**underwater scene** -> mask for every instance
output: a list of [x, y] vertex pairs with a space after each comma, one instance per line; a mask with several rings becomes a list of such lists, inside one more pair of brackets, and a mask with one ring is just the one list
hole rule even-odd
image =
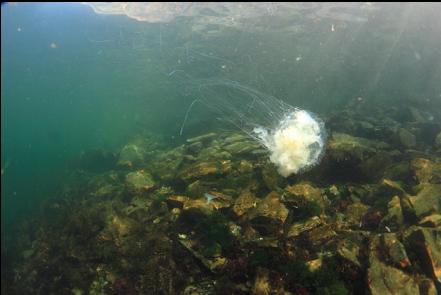
[[1, 294], [128, 294], [181, 294], [186, 295], [229, 294], [286, 295], [339, 294], [441, 294], [441, 3], [347, 3], [143, 2], [87, 2], [81, 3], [3, 3], [1, 7]]

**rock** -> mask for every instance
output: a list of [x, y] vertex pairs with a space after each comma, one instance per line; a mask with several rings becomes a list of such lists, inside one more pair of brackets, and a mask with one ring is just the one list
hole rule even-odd
[[218, 272], [223, 269], [226, 264], [227, 264], [227, 260], [226, 258], [221, 256], [219, 249], [213, 256], [209, 257], [205, 257], [201, 252], [194, 249], [194, 244], [191, 240], [183, 238], [180, 238], [179, 241], [191, 254], [203, 264], [206, 268], [215, 273]]
[[317, 216], [315, 216], [303, 222], [297, 222], [293, 224], [290, 226], [286, 235], [287, 238], [295, 238], [306, 231], [312, 230], [313, 229], [324, 224], [324, 221]]
[[198, 161], [200, 162], [217, 160], [218, 161], [223, 161], [228, 160], [232, 158], [231, 154], [225, 150], [221, 149], [219, 146], [215, 145], [211, 145], [201, 150], [198, 155]]
[[414, 253], [414, 257], [417, 261], [426, 275], [434, 280], [437, 284], [441, 283], [441, 228], [426, 228], [414, 226], [409, 228], [405, 236], [405, 244], [408, 251]]
[[405, 160], [407, 161], [403, 161], [396, 163], [392, 164], [386, 168], [385, 172], [384, 173], [384, 177], [388, 179], [398, 180], [405, 181], [409, 180], [411, 176], [410, 165], [409, 161]]
[[249, 161], [245, 160], [241, 160], [237, 169], [239, 173], [243, 174], [245, 173], [249, 173], [253, 172], [254, 167], [252, 163]]
[[184, 203], [188, 201], [189, 199], [188, 197], [179, 195], [174, 195], [167, 198], [166, 201], [167, 204], [170, 209], [177, 208], [183, 209]]
[[255, 208], [260, 200], [260, 199], [256, 198], [254, 194], [249, 190], [244, 190], [235, 201], [233, 207], [233, 212], [239, 217], [243, 216], [250, 208]]
[[411, 161], [411, 168], [410, 168], [413, 173], [414, 178], [420, 183], [430, 183], [441, 184], [441, 163], [436, 163], [424, 158], [416, 158]]
[[261, 147], [257, 142], [249, 140], [244, 141], [234, 142], [230, 144], [223, 147], [225, 150], [233, 155], [240, 155], [250, 153], [255, 150], [261, 149]]
[[403, 147], [408, 148], [414, 148], [416, 145], [416, 137], [410, 132], [403, 128], [399, 128], [397, 132], [397, 134], [398, 140]]
[[187, 145], [186, 148], [187, 152], [191, 153], [192, 154], [197, 154], [202, 150], [203, 146], [204, 145], [200, 142], [194, 142], [194, 143]]
[[415, 212], [416, 217], [420, 219], [428, 215], [441, 212], [441, 184], [424, 184], [416, 196], [412, 196], [409, 198]]
[[393, 159], [390, 152], [379, 151], [371, 157], [360, 163], [360, 169], [361, 173], [370, 179], [377, 179], [383, 175], [387, 167], [393, 163]]
[[433, 214], [428, 216], [427, 216], [420, 220], [420, 222], [418, 223], [420, 226], [429, 227], [441, 227], [441, 214]]
[[355, 228], [360, 228], [361, 226], [363, 216], [368, 212], [369, 208], [369, 206], [362, 204], [364, 203], [359, 202], [355, 202], [347, 206], [347, 207], [344, 214], [345, 221], [350, 225]]
[[283, 187], [286, 182], [284, 178], [277, 172], [277, 168], [273, 165], [269, 163], [263, 167], [262, 172], [262, 177], [263, 181], [268, 189], [274, 191], [280, 189], [280, 187]]
[[394, 233], [386, 233], [381, 236], [381, 247], [384, 249], [383, 252], [387, 258], [387, 262], [397, 267], [404, 269], [408, 268], [411, 264], [406, 252], [404, 245], [399, 241], [397, 235]]
[[213, 207], [217, 210], [230, 207], [233, 203], [233, 198], [228, 195], [215, 191], [209, 191], [204, 194], [205, 201], [208, 203], [212, 204]]
[[405, 195], [406, 195], [406, 193], [399, 183], [396, 182], [386, 178], [384, 178], [380, 181], [379, 186], [379, 192], [381, 195], [390, 196], [396, 196], [401, 197]]
[[198, 280], [198, 281], [188, 286], [186, 286], [182, 294], [183, 295], [195, 295], [212, 294], [216, 294], [216, 282], [215, 280], [211, 280], [203, 281]]
[[383, 212], [379, 210], [374, 208], [370, 208], [363, 216], [361, 223], [362, 228], [364, 229], [373, 230], [377, 230], [380, 224], [380, 223], [384, 216]]
[[352, 232], [352, 231], [345, 234], [343, 239], [338, 242], [336, 251], [336, 255], [341, 266], [342, 274], [344, 277], [352, 281], [360, 279], [365, 268], [362, 258], [364, 249], [364, 240], [366, 240], [366, 235], [361, 232]]
[[205, 143], [210, 141], [217, 137], [217, 134], [215, 133], [209, 133], [207, 134], [201, 135], [193, 138], [187, 139], [188, 144], [189, 143], [193, 143], [198, 142]]
[[183, 205], [183, 209], [186, 213], [190, 211], [194, 214], [198, 215], [200, 214], [204, 215], [208, 215], [212, 213], [215, 209], [215, 207], [212, 202], [208, 202], [207, 200], [203, 199], [188, 199]]
[[412, 124], [413, 130], [415, 130], [414, 134], [416, 135], [418, 144], [419, 143], [423, 143], [430, 147], [436, 145], [436, 139], [441, 129], [441, 127], [440, 123], [433, 121], [429, 121], [427, 122], [422, 122], [414, 124]]
[[272, 290], [270, 283], [269, 272], [270, 274], [269, 270], [261, 267], [258, 267], [256, 272], [256, 276], [253, 287], [252, 292], [252, 294], [261, 295], [267, 295], [271, 294], [271, 290]]
[[154, 171], [156, 178], [165, 181], [174, 181], [179, 170], [180, 170], [181, 166], [184, 161], [185, 150], [185, 146], [180, 146], [172, 150], [161, 154], [155, 159], [151, 163], [151, 171]]
[[322, 165], [325, 173], [332, 179], [341, 180], [349, 179], [353, 180], [370, 179], [375, 179], [382, 176], [383, 172], [392, 161], [391, 156], [387, 153], [390, 149], [389, 145], [385, 143], [358, 137], [354, 137], [347, 134], [339, 133], [334, 133], [328, 144], [327, 152]]
[[388, 212], [384, 218], [382, 220], [380, 224], [380, 227], [386, 227], [394, 231], [398, 230], [403, 224], [404, 218], [403, 212], [401, 206], [400, 197], [396, 196], [394, 196], [388, 204]]
[[121, 150], [117, 164], [120, 166], [134, 167], [143, 163], [144, 159], [143, 153], [144, 153], [143, 149], [138, 146], [134, 144], [129, 144], [125, 146]]
[[231, 161], [226, 160], [224, 161], [216, 161], [200, 162], [190, 166], [179, 173], [179, 177], [186, 181], [214, 176], [219, 176], [223, 174], [228, 173], [231, 169]]
[[423, 295], [435, 295], [439, 294], [433, 281], [428, 278], [421, 276], [423, 277], [418, 278], [418, 282], [420, 289], [420, 294]]
[[206, 193], [204, 198], [193, 199], [178, 197], [180, 198], [173, 198], [172, 200], [168, 199], [168, 203], [175, 203], [178, 199], [186, 201], [182, 204], [182, 208], [186, 214], [190, 212], [194, 214], [208, 215], [217, 210], [230, 207], [232, 204], [232, 198], [228, 196], [218, 192], [211, 191]]
[[280, 200], [280, 196], [275, 192], [271, 192], [262, 200], [258, 203], [256, 207], [250, 210], [247, 217], [250, 221], [253, 228], [263, 235], [278, 235], [282, 233], [282, 227], [288, 215], [288, 209], [284, 206]]
[[288, 207], [302, 208], [306, 203], [310, 202], [314, 202], [318, 204], [322, 210], [328, 205], [324, 198], [324, 193], [322, 189], [314, 187], [310, 184], [306, 183], [300, 183], [298, 184], [289, 186], [285, 189], [285, 193], [282, 200], [284, 204]]
[[138, 196], [133, 197], [129, 205], [123, 211], [127, 216], [136, 220], [140, 220], [148, 215], [148, 210], [152, 204], [152, 200], [149, 198], [144, 196], [140, 196], [136, 195]]
[[249, 137], [248, 137], [243, 134], [239, 133], [235, 133], [231, 135], [226, 137], [223, 141], [224, 144], [227, 145], [236, 142], [244, 141], [249, 140]]
[[151, 190], [155, 185], [154, 181], [149, 173], [144, 171], [145, 170], [138, 170], [140, 171], [131, 172], [126, 175], [126, 183], [129, 189], [135, 192], [145, 192]]
[[114, 197], [120, 193], [120, 188], [115, 185], [109, 184], [105, 184], [97, 189], [97, 190], [91, 193], [91, 195], [97, 198], [105, 198]]
[[439, 132], [435, 139], [435, 145], [437, 148], [441, 148], [441, 132]]
[[203, 194], [210, 189], [210, 184], [202, 181], [200, 180], [196, 180], [188, 185], [186, 189], [186, 194], [193, 198], [201, 198], [205, 195]]
[[368, 257], [369, 261], [369, 267], [367, 273], [367, 282], [369, 291], [371, 295], [398, 294], [404, 294], [413, 295], [420, 294], [418, 285], [415, 279], [410, 275], [397, 268], [388, 265], [381, 260], [382, 255], [381, 251], [380, 237], [374, 235], [369, 245], [369, 253]]
[[329, 241], [333, 240], [337, 235], [338, 234], [334, 231], [337, 229], [335, 224], [330, 223], [314, 228], [309, 231], [306, 232], [304, 236], [305, 238], [306, 243], [308, 244], [310, 248], [317, 250], [317, 251], [321, 249], [321, 247]]

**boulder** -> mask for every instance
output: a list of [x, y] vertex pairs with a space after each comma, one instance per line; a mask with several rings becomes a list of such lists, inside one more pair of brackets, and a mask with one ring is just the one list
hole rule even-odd
[[131, 172], [126, 175], [126, 184], [129, 189], [133, 192], [138, 193], [145, 192], [150, 190], [155, 187], [155, 183], [153, 180], [151, 175], [147, 172], [143, 170], [141, 170], [137, 171]]
[[235, 201], [233, 207], [233, 211], [237, 217], [240, 217], [244, 215], [249, 209], [257, 207], [258, 202], [259, 203], [260, 199], [256, 198], [254, 194], [249, 190], [244, 190]]
[[118, 164], [119, 166], [123, 166], [132, 167], [137, 166], [143, 163], [144, 159], [144, 150], [137, 145], [133, 144], [129, 144], [125, 146], [124, 146], [120, 152], [117, 165]]
[[387, 264], [382, 259], [382, 252], [383, 250], [381, 246], [380, 237], [374, 235], [369, 245], [369, 252], [368, 256], [369, 266], [367, 273], [367, 284], [368, 290], [372, 295], [399, 294], [415, 295], [420, 294], [418, 285], [414, 277], [403, 271]]
[[257, 203], [256, 207], [248, 211], [247, 217], [251, 224], [253, 228], [257, 230], [260, 234], [265, 235], [278, 235], [282, 233], [283, 225], [288, 215], [288, 210], [281, 201], [279, 195], [275, 192], [271, 192], [263, 199]]
[[416, 217], [420, 219], [424, 217], [432, 214], [441, 212], [441, 184], [424, 184], [419, 192], [414, 196], [409, 197], [410, 202], [413, 207]]
[[409, 228], [405, 235], [405, 244], [408, 251], [414, 253], [414, 257], [426, 275], [434, 280], [437, 284], [441, 284], [441, 228], [426, 228], [414, 226]]
[[441, 162], [434, 162], [430, 160], [422, 158], [416, 158], [411, 161], [411, 165], [410, 169], [416, 181], [420, 183], [430, 183], [441, 184]]
[[341, 180], [351, 179], [352, 180], [375, 179], [381, 177], [384, 171], [392, 162], [392, 155], [389, 154], [390, 146], [386, 143], [353, 136], [342, 133], [334, 133], [328, 143], [327, 151], [322, 165], [325, 173], [332, 179]]

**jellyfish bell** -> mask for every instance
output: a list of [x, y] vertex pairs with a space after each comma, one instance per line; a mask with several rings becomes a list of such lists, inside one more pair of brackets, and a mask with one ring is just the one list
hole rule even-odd
[[[327, 138], [324, 123], [319, 117], [311, 112], [294, 107], [272, 96], [263, 93], [234, 81], [224, 80], [206, 80], [199, 81], [195, 95], [195, 99], [186, 113], [184, 123], [187, 119], [190, 110], [196, 102], [200, 102], [212, 109], [226, 121], [231, 123], [257, 141], [269, 151], [269, 159], [277, 168], [279, 174], [285, 177], [304, 172], [318, 164], [323, 156]], [[182, 135], [183, 125], [180, 130]]]
[[285, 115], [275, 128], [270, 130], [260, 126], [253, 129], [253, 131], [257, 136], [262, 145], [266, 147], [270, 153], [270, 161], [275, 164], [280, 175], [286, 177], [292, 174], [296, 174], [307, 170], [319, 163], [323, 155], [326, 141], [326, 134], [323, 121], [308, 111], [296, 108], [287, 111]]

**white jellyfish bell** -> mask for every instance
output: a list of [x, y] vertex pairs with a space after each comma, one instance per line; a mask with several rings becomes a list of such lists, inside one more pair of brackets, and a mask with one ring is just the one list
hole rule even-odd
[[319, 163], [324, 152], [326, 135], [323, 122], [319, 118], [304, 110], [299, 109], [295, 109], [287, 112], [284, 117], [275, 128], [269, 130], [262, 127], [257, 127], [252, 130], [260, 140], [260, 142], [270, 151], [270, 161], [277, 166], [279, 174], [285, 177], [305, 171]]
[[[197, 82], [197, 91], [193, 94], [197, 97], [192, 103], [185, 116], [184, 125], [191, 107], [198, 101], [213, 109], [225, 119], [262, 144], [269, 152], [269, 159], [277, 167], [279, 174], [285, 177], [306, 171], [320, 162], [324, 153], [327, 137], [323, 121], [317, 116], [308, 111], [293, 107], [277, 98], [264, 94], [256, 90], [233, 81], [225, 80], [206, 80]], [[181, 134], [183, 129], [182, 125]]]

